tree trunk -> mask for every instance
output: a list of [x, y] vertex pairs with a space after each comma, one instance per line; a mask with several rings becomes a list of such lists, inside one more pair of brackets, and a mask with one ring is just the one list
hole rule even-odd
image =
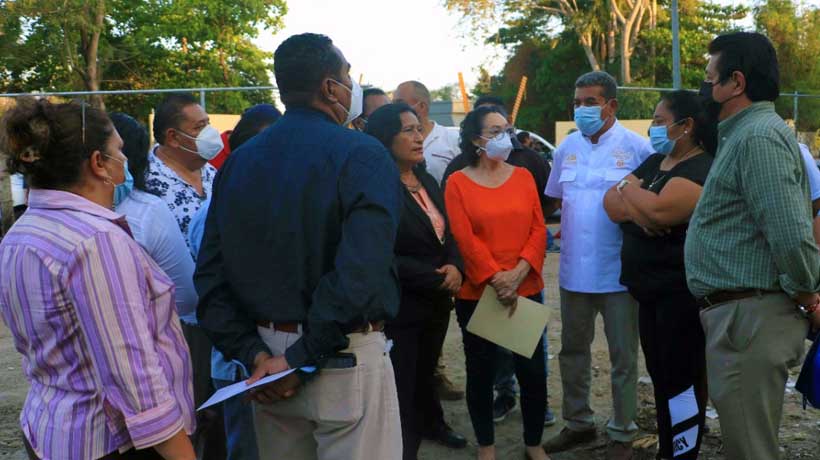
[[[650, 79], [651, 85], [655, 87], [656, 81], [656, 67], [657, 51], [655, 42], [652, 42], [649, 53], [650, 57], [651, 74]], [[650, 30], [655, 30], [657, 26], [657, 0], [651, 0], [649, 7], [649, 13], [650, 17], [649, 20]]]
[[[89, 32], [83, 30], [83, 36], [88, 38], [83, 41], [83, 55], [86, 66], [84, 74], [84, 83], [88, 91], [100, 91], [101, 72], [98, 60], [99, 48], [99, 42], [104, 24], [105, 10], [105, 5], [104, 0], [97, 0], [93, 21], [93, 29]], [[93, 107], [105, 110], [105, 104], [101, 95], [91, 95], [90, 100]]]
[[601, 67], [595, 55], [592, 45], [592, 38], [591, 33], [587, 32], [580, 34], [581, 42], [586, 56], [592, 70], [595, 71], [600, 71]]
[[610, 5], [612, 10], [621, 26], [621, 84], [628, 84], [632, 81], [630, 60], [634, 50], [635, 42], [639, 33], [646, 3], [649, 0], [626, 0], [631, 9], [627, 18], [622, 14], [618, 5], [618, 0], [610, 0]]
[[614, 11], [611, 15], [611, 20], [608, 26], [607, 37], [608, 61], [610, 64], [614, 62], [616, 53], [615, 51], [616, 45], [616, 36], [618, 24]]

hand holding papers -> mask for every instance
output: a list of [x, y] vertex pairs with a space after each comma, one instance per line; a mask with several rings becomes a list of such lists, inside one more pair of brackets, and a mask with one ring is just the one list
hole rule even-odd
[[485, 339], [527, 358], [531, 358], [549, 319], [549, 309], [544, 305], [523, 297], [518, 297], [517, 307], [511, 317], [509, 307], [503, 306], [498, 300], [496, 292], [491, 286], [487, 286], [467, 326], [468, 331]]
[[[291, 369], [262, 378], [253, 384], [249, 385], [244, 380], [220, 389], [216, 392], [201, 406], [197, 409], [198, 411], [219, 403], [250, 390], [273, 382], [283, 378], [296, 371], [296, 369]], [[305, 372], [315, 372], [315, 367], [310, 367], [300, 369]]]

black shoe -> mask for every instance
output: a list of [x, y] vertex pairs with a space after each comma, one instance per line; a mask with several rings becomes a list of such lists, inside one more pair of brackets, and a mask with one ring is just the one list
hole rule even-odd
[[464, 436], [456, 432], [450, 427], [445, 425], [433, 433], [428, 433], [424, 435], [425, 439], [433, 440], [446, 447], [454, 449], [461, 449], [467, 447], [467, 441]]
[[506, 417], [516, 406], [516, 400], [514, 396], [506, 395], [499, 395], [493, 403], [493, 421], [497, 423], [503, 421]]

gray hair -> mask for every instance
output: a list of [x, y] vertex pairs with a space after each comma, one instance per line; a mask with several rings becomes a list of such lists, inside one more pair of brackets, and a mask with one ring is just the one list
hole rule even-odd
[[614, 77], [608, 73], [603, 71], [592, 71], [582, 75], [576, 80], [575, 85], [576, 88], [581, 88], [599, 86], [602, 88], [604, 98], [608, 100], [613, 99], [617, 97], [617, 83]]
[[429, 91], [425, 85], [417, 81], [412, 80], [401, 83], [400, 85], [411, 85], [413, 89], [414, 95], [416, 100], [424, 102], [429, 106], [431, 101], [431, 96]]

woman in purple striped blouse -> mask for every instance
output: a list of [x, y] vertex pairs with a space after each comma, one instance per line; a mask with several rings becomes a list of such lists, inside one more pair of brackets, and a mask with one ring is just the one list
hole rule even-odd
[[121, 153], [122, 141], [104, 112], [74, 103], [57, 105], [43, 100], [21, 100], [0, 120], [0, 151], [5, 152], [9, 171], [23, 173], [30, 185], [29, 208], [0, 242], [0, 313], [14, 337], [16, 349], [22, 354], [23, 368], [31, 387], [19, 418], [28, 454], [31, 459], [194, 459], [194, 453], [187, 435], [193, 431], [194, 413], [189, 355], [174, 307], [174, 284], [134, 241], [123, 216], [111, 211], [115, 187], [125, 181], [125, 156]]

